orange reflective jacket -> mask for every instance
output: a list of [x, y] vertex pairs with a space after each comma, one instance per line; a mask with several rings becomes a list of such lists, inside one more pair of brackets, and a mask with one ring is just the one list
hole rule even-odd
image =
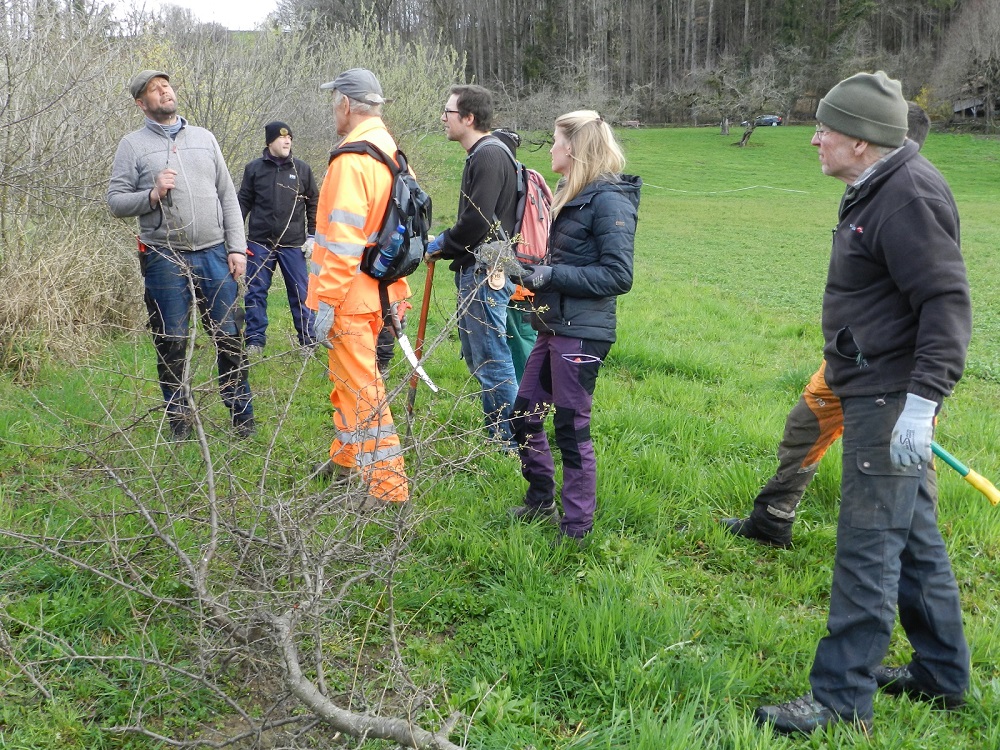
[[[307, 304], [310, 309], [317, 310], [321, 301], [330, 304], [340, 314], [359, 314], [380, 311], [380, 305], [377, 280], [359, 270], [362, 255], [366, 246], [375, 241], [382, 225], [392, 186], [391, 174], [386, 166], [365, 154], [341, 154], [330, 163], [321, 188], [317, 212], [315, 244], [311, 260]], [[379, 117], [373, 117], [362, 122], [344, 138], [343, 143], [366, 141], [393, 156], [398, 148]], [[388, 286], [389, 303], [411, 296], [407, 281], [403, 279]]]

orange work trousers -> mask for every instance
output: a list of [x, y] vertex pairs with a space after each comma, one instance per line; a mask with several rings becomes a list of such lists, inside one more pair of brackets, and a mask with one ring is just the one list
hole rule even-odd
[[383, 324], [382, 317], [378, 311], [353, 315], [341, 314], [336, 316], [330, 338], [333, 348], [329, 350], [329, 370], [334, 386], [330, 396], [336, 435], [330, 449], [330, 457], [336, 464], [352, 469], [359, 468], [371, 496], [389, 502], [405, 502], [408, 498], [408, 486], [400, 443], [386, 397], [385, 387], [377, 367], [376, 356], [377, 338]]

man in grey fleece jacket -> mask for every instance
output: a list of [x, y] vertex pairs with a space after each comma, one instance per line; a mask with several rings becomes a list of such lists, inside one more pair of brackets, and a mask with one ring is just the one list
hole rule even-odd
[[238, 299], [237, 279], [245, 273], [247, 245], [236, 191], [217, 141], [211, 131], [190, 125], [177, 114], [176, 96], [165, 72], [145, 69], [134, 76], [128, 89], [146, 119], [142, 128], [123, 137], [116, 152], [107, 197], [111, 212], [117, 217], [138, 216], [140, 263], [145, 285], [145, 298], [157, 356], [157, 369], [173, 439], [184, 440], [192, 430], [190, 382], [182, 379], [192, 304], [196, 301], [208, 324], [216, 346], [220, 391], [238, 437], [250, 437], [255, 426], [242, 339], [243, 312]]

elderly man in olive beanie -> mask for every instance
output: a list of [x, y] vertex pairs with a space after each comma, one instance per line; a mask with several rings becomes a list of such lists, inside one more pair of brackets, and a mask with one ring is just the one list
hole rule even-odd
[[[847, 183], [834, 236], [823, 310], [827, 383], [842, 403], [844, 417], [842, 489], [827, 635], [819, 643], [810, 675], [811, 693], [787, 703], [759, 708], [754, 718], [782, 733], [807, 733], [844, 720], [870, 731], [873, 717], [873, 697], [877, 687], [952, 708], [962, 705], [968, 687], [970, 656], [963, 630], [958, 589], [940, 531], [926, 477], [936, 412], [961, 376], [971, 332], [969, 289], [960, 248], [958, 211], [946, 181], [906, 137], [908, 112], [899, 82], [880, 72], [858, 74], [839, 83], [820, 101], [812, 144], [817, 147], [823, 173]], [[898, 606], [900, 620], [914, 651], [910, 664], [897, 667], [883, 666]]]

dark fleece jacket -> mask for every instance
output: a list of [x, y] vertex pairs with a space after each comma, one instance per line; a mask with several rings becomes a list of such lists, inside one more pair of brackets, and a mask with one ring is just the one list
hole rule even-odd
[[477, 141], [468, 152], [462, 177], [456, 223], [442, 233], [443, 239], [441, 258], [453, 261], [449, 268], [455, 272], [475, 264], [473, 252], [479, 244], [498, 238], [492, 230], [494, 221], [498, 219], [507, 237], [512, 236], [515, 222], [517, 198], [517, 174], [509, 153], [495, 137], [487, 136]]
[[955, 203], [945, 179], [919, 152], [915, 143], [907, 141], [901, 150], [889, 156], [859, 188], [849, 187], [841, 202], [824, 297], [823, 316], [827, 383], [838, 396], [876, 395], [904, 390], [940, 403], [961, 377], [971, 333], [971, 306], [964, 262], [960, 251], [959, 218]]

